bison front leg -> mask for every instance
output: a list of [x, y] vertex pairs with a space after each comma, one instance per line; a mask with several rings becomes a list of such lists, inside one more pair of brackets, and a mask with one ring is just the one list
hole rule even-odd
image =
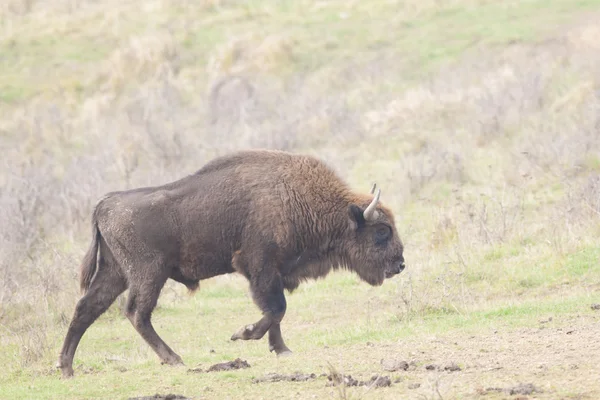
[[281, 331], [279, 323], [273, 323], [269, 330], [269, 349], [272, 353], [274, 351], [279, 356], [284, 356], [289, 355], [293, 352], [286, 346], [282, 337]]
[[285, 314], [286, 308], [286, 301], [283, 290], [283, 284], [279, 275], [268, 276], [264, 271], [260, 276], [251, 278], [251, 290], [254, 301], [263, 313], [263, 316], [258, 322], [244, 326], [231, 336], [231, 340], [257, 340], [262, 339], [267, 331], [269, 332], [269, 351], [275, 351], [277, 355], [284, 355], [292, 353], [284, 342], [281, 333], [280, 324]]

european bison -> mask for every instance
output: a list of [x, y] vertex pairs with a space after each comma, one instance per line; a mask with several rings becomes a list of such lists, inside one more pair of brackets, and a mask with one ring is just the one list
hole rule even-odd
[[151, 315], [164, 283], [170, 278], [193, 290], [197, 289], [201, 280], [224, 274], [238, 272], [248, 279], [253, 299], [264, 315], [258, 322], [243, 326], [230, 340], [260, 339], [268, 332], [269, 349], [279, 355], [290, 352], [281, 335], [280, 324], [286, 310], [285, 288], [291, 293], [302, 281], [324, 277], [333, 269], [345, 268], [356, 272], [361, 279], [375, 286], [404, 270], [403, 246], [396, 229], [392, 212], [379, 203], [380, 190], [373, 196], [375, 185], [369, 195], [355, 193], [324, 163], [312, 157], [271, 150], [247, 150], [214, 159], [197, 172], [174, 182], [163, 185], [109, 193], [95, 207], [92, 218], [92, 242], [82, 262], [80, 284], [83, 295], [77, 305], [63, 345], [57, 366], [65, 378], [73, 375], [72, 362], [78, 344], [86, 329], [128, 288], [126, 315], [137, 331], [165, 364], [183, 364], [181, 358], [158, 335], [151, 323]]

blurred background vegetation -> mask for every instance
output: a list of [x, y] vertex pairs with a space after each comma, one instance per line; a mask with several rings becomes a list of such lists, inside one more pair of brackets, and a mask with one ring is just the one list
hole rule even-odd
[[[405, 243], [408, 268], [393, 288], [393, 308], [400, 319], [436, 313], [466, 312], [532, 299], [584, 296], [599, 289], [600, 207], [600, 0], [379, 0], [367, 1], [103, 0], [4, 0], [0, 6], [0, 329], [15, 369], [55, 358], [78, 295], [77, 268], [90, 239], [90, 217], [93, 204], [108, 191], [165, 183], [193, 172], [214, 157], [242, 148], [272, 148], [313, 154], [327, 161], [357, 190], [367, 192], [374, 181], [382, 188], [382, 201], [397, 213], [398, 226]], [[238, 284], [240, 297], [246, 288], [233, 277], [220, 277], [205, 285]], [[166, 291], [182, 292], [181, 287], [170, 283]]]

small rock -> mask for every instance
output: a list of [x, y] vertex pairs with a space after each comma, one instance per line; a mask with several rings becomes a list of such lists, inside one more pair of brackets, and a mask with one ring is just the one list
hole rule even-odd
[[326, 376], [330, 382], [325, 386], [334, 386], [343, 385], [347, 387], [358, 386], [362, 386], [383, 387], [391, 386], [391, 381], [389, 377], [385, 376], [375, 375], [371, 377], [370, 381], [359, 381], [355, 379], [350, 375], [344, 375], [336, 373]]
[[164, 395], [156, 394], [152, 396], [147, 396], [130, 398], [127, 400], [188, 400], [188, 398], [184, 396], [175, 394], [170, 394]]
[[511, 395], [520, 394], [525, 395], [529, 395], [535, 392], [540, 392], [533, 384], [529, 383], [527, 384], [521, 384], [509, 389], [508, 392]]
[[461, 371], [461, 369], [459, 366], [452, 362], [444, 367], [444, 370], [447, 371], [452, 372], [457, 371]]
[[188, 372], [193, 372], [198, 373], [218, 371], [230, 371], [233, 369], [250, 368], [250, 364], [240, 358], [236, 358], [235, 360], [217, 364], [212, 365], [205, 371], [200, 367], [192, 368], [188, 369]]
[[425, 367], [426, 370], [434, 370], [438, 369], [438, 366], [434, 364], [430, 364]]
[[250, 368], [250, 365], [246, 361], [239, 358], [237, 358], [233, 361], [225, 362], [212, 365], [206, 372], [221, 371], [226, 371], [230, 370], [246, 368]]
[[493, 391], [498, 392], [502, 392], [506, 393], [510, 395], [532, 395], [534, 392], [541, 393], [544, 392], [533, 385], [533, 384], [530, 383], [526, 384], [520, 384], [516, 386], [507, 388], [501, 388], [491, 387], [484, 390], [487, 392]]
[[405, 371], [408, 370], [409, 366], [408, 362], [400, 360], [390, 359], [381, 359], [380, 363], [382, 367], [385, 371], [393, 372], [401, 370]]
[[600, 310], [600, 304], [592, 304], [591, 307], [592, 310], [596, 310], [596, 311]]
[[389, 377], [385, 376], [382, 376], [376, 375], [371, 377], [371, 384], [375, 387], [387, 387], [391, 386], [391, 381]]
[[327, 379], [331, 382], [326, 386], [333, 386], [342, 385], [349, 387], [354, 386], [358, 386], [358, 381], [354, 379], [351, 375], [344, 375], [335, 373], [335, 374], [328, 375]]
[[261, 378], [257, 378], [253, 379], [253, 383], [268, 382], [273, 382], [286, 381], [295, 382], [306, 381], [314, 379], [317, 377], [315, 373], [308, 374], [304, 374], [297, 372], [291, 375], [283, 375], [275, 373], [269, 373], [265, 375], [265, 376]]
[[209, 369], [205, 371], [200, 367], [193, 368], [188, 370], [187, 372], [198, 373], [220, 371], [226, 371], [245, 368], [250, 368], [250, 365], [244, 360], [238, 358], [232, 361], [220, 363], [212, 365]]
[[408, 387], [408, 389], [416, 389], [420, 387], [421, 385], [418, 383], [412, 383], [414, 384], [410, 384], [406, 387]]

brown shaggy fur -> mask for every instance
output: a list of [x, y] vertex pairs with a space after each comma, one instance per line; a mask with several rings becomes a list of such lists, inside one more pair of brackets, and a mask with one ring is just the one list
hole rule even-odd
[[345, 268], [356, 272], [360, 278], [372, 285], [381, 285], [385, 279], [402, 271], [404, 267], [403, 248], [390, 210], [378, 203], [374, 218], [365, 219], [363, 212], [373, 200], [373, 196], [354, 193], [325, 163], [313, 157], [269, 150], [254, 150], [235, 153], [211, 161], [196, 173], [162, 186], [109, 193], [97, 204], [92, 217], [92, 242], [82, 264], [80, 285], [85, 293], [78, 303], [57, 364], [65, 377], [73, 376], [72, 361], [79, 342], [86, 329], [108, 308], [120, 293], [129, 288], [126, 315], [139, 333], [165, 364], [182, 364], [182, 360], [157, 334], [149, 320], [164, 283], [170, 278], [195, 291], [199, 281], [223, 274], [237, 272], [249, 279], [252, 296], [264, 316], [257, 322], [243, 327], [232, 336], [232, 340], [260, 339], [268, 332], [270, 350], [279, 355], [290, 352], [281, 337], [280, 324], [286, 310], [285, 289], [291, 292], [304, 280], [325, 277], [332, 269]]

